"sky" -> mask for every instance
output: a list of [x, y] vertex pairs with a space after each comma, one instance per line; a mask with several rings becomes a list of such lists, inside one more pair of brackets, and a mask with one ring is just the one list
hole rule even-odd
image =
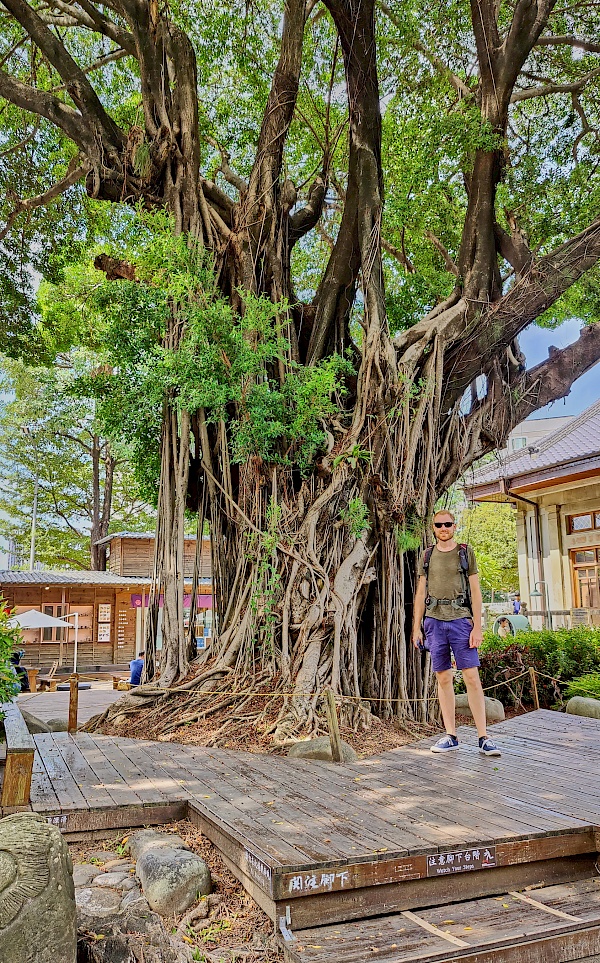
[[[519, 343], [526, 358], [528, 368], [547, 359], [549, 346], [563, 348], [578, 338], [582, 325], [579, 319], [569, 319], [558, 328], [549, 330], [532, 325], [519, 336]], [[576, 416], [600, 398], [600, 362], [574, 383], [568, 396], [535, 412], [530, 418], [554, 417], [566, 415]]]

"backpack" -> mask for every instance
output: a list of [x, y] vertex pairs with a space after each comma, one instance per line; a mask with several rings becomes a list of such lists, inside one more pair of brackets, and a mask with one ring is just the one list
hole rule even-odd
[[[467, 544], [463, 543], [459, 543], [458, 547], [459, 551], [460, 569], [466, 606], [473, 615], [470, 586], [468, 574], [469, 567], [468, 550]], [[423, 558], [423, 567], [426, 579], [426, 600], [430, 599], [428, 584], [428, 574], [431, 557], [435, 544], [426, 548]]]

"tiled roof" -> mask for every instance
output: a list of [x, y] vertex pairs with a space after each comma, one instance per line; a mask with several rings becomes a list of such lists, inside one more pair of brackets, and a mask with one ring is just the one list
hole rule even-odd
[[42, 570], [30, 571], [0, 570], [0, 584], [17, 584], [54, 585], [58, 584], [71, 585], [83, 584], [113, 586], [137, 586], [149, 583], [149, 578], [120, 576], [108, 571], [66, 570], [46, 571]]
[[530, 446], [496, 459], [473, 472], [468, 481], [468, 487], [475, 487], [502, 479], [512, 478], [561, 466], [572, 465], [575, 470], [578, 463], [600, 455], [600, 399], [579, 415], [555, 431], [547, 435]]

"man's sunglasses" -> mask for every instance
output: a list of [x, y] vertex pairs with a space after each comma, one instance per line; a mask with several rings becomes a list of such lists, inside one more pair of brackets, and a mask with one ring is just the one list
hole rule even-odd
[[440, 529], [444, 527], [446, 528], [450, 528], [454, 527], [455, 523], [451, 521], [447, 521], [449, 522], [434, 522], [434, 527]]

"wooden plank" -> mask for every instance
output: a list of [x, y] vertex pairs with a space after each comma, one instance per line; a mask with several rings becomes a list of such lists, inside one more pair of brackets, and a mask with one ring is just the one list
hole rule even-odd
[[3, 717], [2, 722], [6, 736], [7, 750], [10, 752], [31, 752], [35, 750], [34, 741], [29, 731], [16, 701], [0, 704], [0, 713]]
[[45, 811], [56, 812], [60, 807], [58, 800], [50, 779], [37, 750], [34, 757], [30, 798], [31, 805], [34, 811], [39, 812], [43, 814]]
[[106, 808], [114, 806], [114, 800], [86, 759], [80, 747], [73, 738], [61, 739], [55, 739], [55, 744], [65, 764], [85, 799], [88, 807], [95, 808]]
[[118, 739], [118, 745], [122, 752], [130, 761], [140, 774], [140, 784], [143, 779], [156, 795], [157, 799], [169, 801], [180, 801], [185, 799], [187, 795], [180, 785], [159, 765], [152, 758], [149, 751], [153, 744], [147, 741], [132, 739]]
[[55, 742], [53, 737], [61, 734], [47, 733], [41, 733], [34, 736], [36, 747], [49, 779], [56, 794], [61, 811], [78, 810], [85, 811], [89, 808], [85, 798], [65, 763]]
[[4, 772], [0, 804], [2, 808], [27, 806], [29, 802], [34, 756], [34, 750], [28, 750], [12, 751], [8, 749]]
[[276, 899], [276, 918], [285, 914], [288, 906], [294, 931], [321, 924], [325, 921], [332, 923], [361, 919], [410, 910], [422, 911], [422, 907], [442, 903], [449, 905], [466, 900], [544, 884], [561, 883], [588, 878], [594, 873], [595, 855], [583, 855], [496, 868], [488, 871], [459, 874], [453, 877], [450, 887], [448, 877], [433, 877], [319, 894], [314, 896], [306, 895], [301, 899]]
[[[427, 961], [457, 960], [466, 963], [521, 963], [522, 959], [532, 963], [550, 959], [556, 962], [579, 959], [600, 944], [600, 902], [596, 904], [594, 917], [582, 922], [571, 919], [549, 922], [545, 903], [525, 902], [509, 894], [503, 894], [495, 898], [485, 898], [435, 906], [415, 913], [410, 911], [340, 925], [327, 925], [309, 929], [293, 929], [293, 941], [285, 944], [285, 959], [291, 963], [324, 963], [333, 959], [338, 963], [363, 963], [374, 956], [383, 963], [403, 963], [414, 960]], [[583, 896], [591, 880], [572, 886], [573, 893]], [[540, 890], [540, 898], [546, 900], [555, 887]]]
[[405, 918], [409, 919], [428, 931], [457, 946], [466, 947], [470, 945], [467, 942], [456, 937], [451, 934], [441, 930], [440, 928], [435, 926], [416, 914], [415, 914], [410, 911], [406, 911], [401, 915]]
[[558, 917], [576, 922], [582, 922], [581, 918], [556, 909], [550, 906], [548, 906], [524, 894], [513, 891], [508, 894], [516, 899], [526, 902], [531, 905], [543, 910], [545, 912]]
[[76, 737], [80, 749], [85, 755], [86, 761], [95, 774], [100, 783], [110, 795], [114, 807], [143, 805], [142, 801], [138, 795], [129, 785], [126, 779], [113, 764], [105, 752], [108, 747], [107, 741], [111, 737], [93, 737], [86, 733], [78, 733]]

